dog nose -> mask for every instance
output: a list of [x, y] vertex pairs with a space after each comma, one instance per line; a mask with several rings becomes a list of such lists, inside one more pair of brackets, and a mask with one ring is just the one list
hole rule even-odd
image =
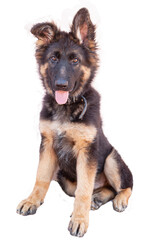
[[59, 79], [55, 81], [55, 86], [59, 88], [67, 88], [68, 86], [68, 81], [67, 81], [64, 79]]

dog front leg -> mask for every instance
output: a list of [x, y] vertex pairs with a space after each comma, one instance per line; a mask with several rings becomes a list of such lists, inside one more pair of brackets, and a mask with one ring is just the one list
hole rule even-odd
[[36, 213], [37, 208], [43, 203], [46, 194], [48, 189], [54, 173], [57, 167], [57, 159], [55, 153], [53, 149], [53, 137], [48, 135], [42, 134], [42, 140], [40, 148], [40, 159], [37, 173], [36, 182], [34, 188], [32, 192], [28, 198], [20, 202], [20, 203], [17, 208], [17, 213], [18, 213], [24, 216], [29, 215]]
[[82, 149], [79, 153], [77, 160], [77, 188], [75, 193], [75, 197], [74, 208], [69, 225], [68, 230], [70, 231], [71, 235], [81, 237], [86, 233], [88, 227], [89, 221], [89, 213], [91, 206], [91, 199], [93, 191], [95, 178], [96, 174], [96, 164], [89, 163], [87, 162], [88, 160], [87, 155]]

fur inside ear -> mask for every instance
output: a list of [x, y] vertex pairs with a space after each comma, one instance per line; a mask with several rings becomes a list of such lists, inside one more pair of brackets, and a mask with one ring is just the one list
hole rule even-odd
[[87, 9], [85, 8], [83, 8], [78, 11], [73, 20], [73, 21], [72, 25], [71, 30], [74, 34], [80, 41], [80, 43], [87, 43], [87, 40], [94, 40], [95, 38], [95, 27], [92, 23], [90, 19], [90, 15]]
[[47, 23], [39, 23], [33, 26], [31, 30], [31, 33], [36, 37], [43, 43], [41, 44], [48, 44], [52, 41], [54, 37], [56, 32], [57, 32], [57, 28], [55, 24], [54, 23], [50, 23], [46, 22]]

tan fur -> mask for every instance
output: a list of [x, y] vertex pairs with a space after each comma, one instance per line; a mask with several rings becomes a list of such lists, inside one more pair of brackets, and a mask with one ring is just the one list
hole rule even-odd
[[44, 41], [42, 39], [38, 39], [36, 43], [37, 47], [40, 46], [44, 45]]
[[37, 207], [40, 206], [40, 205], [44, 200], [46, 193], [49, 187], [49, 182], [38, 181], [38, 179], [35, 184], [35, 186], [32, 193], [31, 194], [27, 200], [28, 201], [32, 203], [32, 204], [36, 204]]
[[82, 67], [81, 65], [81, 69], [83, 73], [83, 76], [81, 80], [81, 84], [82, 84], [79, 88], [74, 94], [74, 98], [75, 97], [79, 96], [83, 89], [85, 84], [89, 78], [91, 73], [91, 69], [83, 65]]
[[50, 182], [53, 177], [54, 172], [56, 168], [57, 162], [57, 158], [55, 153], [53, 149], [53, 134], [49, 134], [45, 132], [42, 134], [45, 136], [44, 149], [40, 154], [40, 160], [38, 169], [37, 174], [37, 179], [41, 181]]
[[28, 210], [29, 209], [34, 207], [37, 208], [43, 203], [44, 199], [44, 198], [49, 187], [49, 182], [45, 182], [39, 181], [37, 180], [35, 184], [35, 186], [32, 192], [28, 198], [20, 202], [20, 203], [17, 208], [17, 209], [21, 209], [22, 207], [22, 215], [25, 215]]
[[128, 205], [128, 201], [130, 197], [132, 192], [131, 189], [132, 188], [125, 188], [127, 189], [122, 189], [117, 195], [114, 199], [113, 202], [113, 206], [116, 211], [121, 212], [125, 210], [125, 209]]
[[111, 190], [106, 187], [105, 187], [95, 190], [93, 196], [92, 194], [92, 199], [91, 208], [92, 210], [96, 210], [101, 206], [111, 200], [115, 197], [115, 193]]
[[106, 159], [104, 167], [104, 172], [111, 186], [118, 192], [120, 191], [121, 187], [120, 188], [121, 184], [121, 181], [118, 167], [116, 159], [114, 157], [114, 148], [113, 151], [111, 153]]
[[49, 94], [53, 95], [53, 93], [49, 86], [48, 85], [46, 77], [46, 71], [48, 67], [48, 63], [46, 63], [40, 66], [40, 72], [44, 80], [44, 84], [46, 89]]
[[103, 171], [102, 173], [98, 174], [97, 175], [95, 180], [94, 189], [95, 190], [105, 186], [109, 185], [106, 177]]
[[[79, 88], [74, 94], [74, 98], [78, 96], [79, 96], [79, 95], [83, 89], [85, 84], [89, 78], [91, 73], [91, 69], [83, 65], [81, 68], [82, 72], [83, 72], [83, 76], [81, 80], [82, 86], [80, 87]], [[46, 63], [40, 66], [40, 72], [43, 77], [44, 81], [44, 84], [46, 89], [49, 94], [53, 95], [53, 93], [51, 89], [50, 89], [46, 80], [46, 71], [48, 67], [48, 63]], [[38, 55], [36, 55], [37, 59], [39, 58]], [[39, 40], [36, 42], [41, 41], [43, 40]], [[94, 62], [94, 59], [93, 60]]]
[[44, 50], [44, 49], [40, 47], [40, 46], [44, 44], [40, 44], [41, 41], [42, 43], [42, 40], [38, 40], [37, 43], [39, 42], [39, 47], [38, 46], [36, 43], [38, 51], [37, 50], [35, 54], [37, 62], [40, 62], [38, 61], [42, 58]]
[[72, 182], [67, 179], [66, 178], [64, 185], [65, 183], [65, 192], [70, 196], [75, 196], [75, 192], [77, 187], [77, 183], [76, 182]]
[[[36, 43], [37, 48], [38, 47], [41, 47], [43, 45], [48, 45], [50, 43], [54, 36], [54, 32], [52, 28], [49, 26], [48, 27], [44, 32], [43, 31], [44, 36], [39, 35], [35, 35], [38, 39]], [[54, 26], [54, 22], [50, 22], [53, 24]]]
[[37, 48], [38, 48], [44, 45], [48, 45], [50, 41], [50, 40], [45, 37], [43, 38], [38, 37], [40, 38], [36, 41], [36, 44]]
[[76, 123], [66, 122], [62, 124], [58, 121], [54, 121], [54, 122], [42, 120], [40, 122], [40, 131], [47, 132], [55, 133], [60, 134], [63, 132], [65, 132], [66, 136], [67, 137], [73, 141], [75, 142], [74, 149], [73, 149], [76, 155], [78, 154], [79, 150], [87, 147], [94, 139], [97, 131], [95, 127], [91, 125], [89, 126], [84, 125], [86, 124], [80, 123]]
[[87, 81], [89, 78], [91, 73], [91, 69], [85, 66], [82, 66], [81, 69], [82, 70], [84, 75], [83, 76], [83, 81]]
[[99, 201], [101, 201], [103, 204], [114, 198], [115, 194], [110, 189], [103, 187], [105, 188], [101, 188], [101, 190], [97, 193], [94, 194], [94, 197], [97, 197]]
[[91, 40], [89, 40], [88, 42], [88, 46], [90, 50], [91, 48], [92, 54], [90, 54], [89, 59], [90, 63], [91, 61], [92, 66], [96, 67], [97, 69], [99, 65], [98, 64], [99, 60], [97, 54], [95, 54], [96, 50], [96, 45], [95, 41]]
[[[93, 126], [87, 126], [84, 124], [80, 123], [65, 123], [61, 124], [60, 122], [56, 121], [53, 122], [49, 121], [41, 120], [40, 123], [40, 132], [44, 134], [49, 136], [53, 136], [53, 134], [60, 134], [64, 132], [68, 138], [73, 140], [75, 144], [73, 149], [75, 153], [76, 156], [77, 154], [77, 180], [78, 184], [77, 187], [76, 194], [75, 194], [76, 184], [68, 184], [69, 182], [70, 181], [66, 182], [67, 187], [66, 190], [67, 191], [69, 195], [77, 195], [78, 200], [75, 200], [75, 212], [80, 208], [79, 204], [85, 205], [86, 212], [87, 211], [89, 211], [91, 202], [91, 196], [93, 191], [94, 185], [94, 180], [96, 173], [96, 168], [94, 167], [88, 166], [87, 161], [86, 147], [93, 141], [96, 135], [97, 129]], [[84, 214], [83, 210], [81, 214]], [[85, 226], [89, 226], [87, 225], [85, 224]]]
[[88, 43], [89, 50], [90, 49], [93, 51], [97, 50], [96, 49], [96, 44], [94, 40], [89, 40]]
[[116, 196], [113, 201], [113, 206], [116, 211], [120, 212], [124, 211], [128, 204], [128, 200], [132, 193], [131, 188], [121, 189], [121, 179], [117, 162], [115, 158], [115, 149], [113, 149], [111, 153], [106, 159], [104, 167], [104, 172], [111, 186], [115, 189], [118, 194]]
[[46, 77], [46, 71], [48, 67], [48, 63], [46, 63], [40, 66], [40, 72], [43, 77]]
[[25, 200], [24, 200], [18, 205], [17, 210], [23, 208], [22, 211], [24, 215], [25, 215], [28, 210], [34, 206], [38, 208], [43, 201], [48, 189], [54, 173], [57, 168], [57, 158], [55, 153], [53, 149], [53, 132], [51, 131], [43, 131], [43, 129], [42, 128], [41, 135], [42, 133], [44, 137], [45, 135], [45, 140], [43, 144], [43, 151], [40, 152], [40, 159], [38, 168], [37, 173], [36, 182], [33, 190], [30, 196]]
[[[94, 184], [94, 193], [100, 192], [103, 188], [109, 186], [109, 185], [104, 173], [103, 173], [96, 175], [96, 178]], [[70, 196], [75, 196], [75, 192], [77, 187], [77, 182], [72, 182], [67, 179], [65, 179], [64, 184], [65, 192]], [[57, 179], [53, 179], [56, 180], [57, 182]]]
[[77, 188], [75, 194], [74, 210], [71, 219], [69, 226], [69, 228], [72, 228], [72, 235], [78, 228], [79, 225], [80, 229], [80, 234], [83, 235], [87, 230], [89, 222], [89, 212], [91, 205], [91, 197], [93, 192], [94, 184], [96, 173], [96, 166], [92, 165], [90, 167], [87, 161], [87, 156], [84, 148], [80, 150], [79, 153], [77, 160]]

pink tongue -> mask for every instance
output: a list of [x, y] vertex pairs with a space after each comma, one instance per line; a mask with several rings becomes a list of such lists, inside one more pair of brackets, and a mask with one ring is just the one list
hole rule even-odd
[[55, 91], [55, 98], [58, 104], [65, 104], [67, 102], [69, 93], [68, 91]]

